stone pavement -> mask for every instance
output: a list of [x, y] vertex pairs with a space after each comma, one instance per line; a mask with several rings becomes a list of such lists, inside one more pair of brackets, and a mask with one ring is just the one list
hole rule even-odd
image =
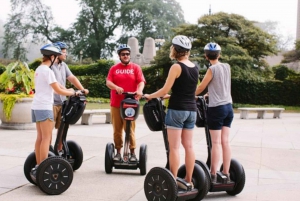
[[[143, 186], [145, 176], [141, 176], [139, 170], [113, 170], [113, 174], [106, 174], [104, 168], [105, 143], [112, 142], [112, 125], [104, 123], [105, 115], [98, 115], [93, 118], [94, 124], [89, 126], [77, 124], [69, 127], [68, 139], [76, 141], [82, 148], [84, 155], [84, 160], [80, 169], [75, 172], [73, 181], [69, 189], [59, 196], [50, 196], [45, 194], [37, 187], [27, 181], [23, 173], [23, 167], [26, 157], [33, 151], [36, 134], [35, 130], [0, 130], [0, 200], [20, 201], [61, 200], [92, 201], [96, 200], [111, 201], [142, 201], [146, 200], [144, 193]], [[266, 113], [266, 119], [256, 119], [256, 113], [250, 114], [250, 119], [244, 120], [239, 118], [239, 114], [235, 114], [231, 132], [230, 140], [232, 148], [232, 156], [242, 164], [246, 173], [246, 182], [244, 190], [238, 196], [229, 196], [225, 192], [209, 193], [204, 200], [229, 201], [233, 200], [250, 201], [269, 201], [273, 200], [292, 201], [300, 200], [300, 114], [292, 113], [283, 113], [282, 119], [273, 119], [271, 113]], [[148, 170], [155, 166], [164, 167], [166, 162], [166, 156], [161, 132], [150, 132], [141, 114], [137, 120], [136, 134], [138, 147], [144, 142], [148, 147]], [[194, 137], [196, 158], [206, 162], [207, 152], [204, 128], [196, 128]], [[183, 163], [184, 154], [181, 148], [181, 162]]]

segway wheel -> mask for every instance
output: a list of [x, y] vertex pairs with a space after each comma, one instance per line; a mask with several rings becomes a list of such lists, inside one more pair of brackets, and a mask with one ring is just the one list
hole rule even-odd
[[171, 172], [167, 169], [165, 168], [155, 167], [150, 170], [146, 176], [144, 183], [144, 192], [147, 199], [148, 200], [162, 200], [175, 201], [177, 198], [177, 194], [178, 190], [176, 181]]
[[140, 173], [141, 175], [145, 175], [147, 171], [147, 146], [146, 144], [142, 144], [140, 147], [139, 158], [139, 163]]
[[37, 170], [36, 181], [37, 179], [37, 184], [41, 190], [47, 194], [52, 195], [57, 195], [62, 193], [67, 190], [70, 186], [72, 182], [73, 178], [73, 170], [71, 165], [67, 160], [62, 157], [57, 156], [53, 156], [46, 159], [40, 164]]
[[[198, 193], [196, 197], [194, 199], [190, 199], [190, 201], [195, 201], [202, 200], [207, 194], [209, 190], [208, 187], [208, 180], [206, 177], [204, 170], [199, 165], [195, 163], [192, 177], [192, 181], [194, 185], [194, 188], [198, 189]], [[186, 167], [187, 166], [183, 165], [179, 168], [178, 173], [178, 177], [183, 178], [185, 178], [186, 174]]]
[[211, 186], [211, 180], [210, 171], [207, 165], [206, 164], [206, 163], [201, 162], [203, 161], [196, 160], [195, 163], [199, 165], [203, 170], [205, 174], [207, 181], [207, 189], [210, 190]]
[[67, 141], [67, 145], [69, 149], [70, 158], [73, 159], [74, 159], [74, 163], [72, 164], [73, 170], [74, 171], [80, 168], [82, 164], [83, 160], [83, 152], [81, 148], [76, 142], [72, 141]]
[[114, 144], [112, 143], [107, 143], [106, 147], [105, 156], [105, 170], [107, 174], [113, 173], [112, 172], [113, 166], [114, 150]]
[[[36, 164], [36, 159], [35, 152], [32, 152], [26, 159], [25, 161], [23, 171], [24, 169], [24, 174], [27, 180], [31, 183], [35, 185], [37, 184], [32, 180], [32, 179], [30, 175], [31, 170], [35, 167], [37, 163]], [[54, 156], [56, 155], [52, 152], [49, 152], [47, 157]]]
[[[245, 185], [246, 177], [245, 172], [243, 167], [237, 160], [233, 159], [231, 159], [230, 167], [229, 171], [230, 175], [230, 179], [235, 182], [235, 184], [234, 189], [230, 191], [225, 191], [230, 195], [234, 195], [232, 196], [239, 194], [243, 189]], [[220, 170], [221, 172], [223, 169], [223, 163]]]

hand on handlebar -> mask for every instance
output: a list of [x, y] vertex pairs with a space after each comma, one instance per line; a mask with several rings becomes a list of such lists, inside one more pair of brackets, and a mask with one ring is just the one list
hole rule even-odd
[[117, 93], [118, 94], [122, 94], [124, 91], [125, 90], [121, 87], [116, 87], [116, 89], [115, 89]]

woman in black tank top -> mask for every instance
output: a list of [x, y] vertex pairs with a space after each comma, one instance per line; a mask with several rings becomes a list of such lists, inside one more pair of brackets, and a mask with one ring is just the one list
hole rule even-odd
[[[176, 59], [177, 63], [173, 64], [170, 69], [166, 82], [162, 88], [154, 93], [144, 95], [146, 99], [158, 98], [159, 97], [170, 98], [166, 119], [169, 147], [170, 151], [169, 156], [170, 170], [176, 179], [177, 178], [177, 174], [180, 163], [179, 146], [180, 148], [180, 141], [185, 149], [186, 173], [185, 181], [193, 185], [191, 181], [195, 163], [195, 156], [193, 148], [193, 131], [196, 119], [196, 111], [195, 92], [198, 81], [198, 67], [189, 60], [191, 45], [190, 40], [185, 36], [180, 35], [173, 38], [170, 55], [170, 59]], [[180, 188], [185, 188], [180, 182], [176, 182]], [[171, 90], [171, 95], [167, 94]]]

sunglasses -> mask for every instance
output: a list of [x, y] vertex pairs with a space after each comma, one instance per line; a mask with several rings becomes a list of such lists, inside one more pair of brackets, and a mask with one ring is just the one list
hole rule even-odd
[[119, 55], [124, 56], [130, 56], [130, 53], [122, 53]]

